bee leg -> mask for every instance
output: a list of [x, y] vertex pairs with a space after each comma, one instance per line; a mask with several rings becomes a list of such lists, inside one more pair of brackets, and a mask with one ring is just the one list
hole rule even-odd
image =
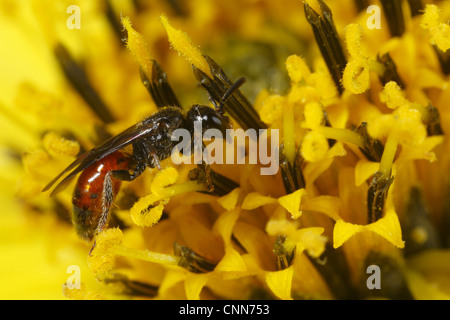
[[152, 156], [153, 162], [156, 166], [159, 169], [157, 170], [161, 170], [161, 167], [159, 159], [156, 153], [156, 152], [151, 151], [153, 152], [150, 153], [151, 158]]
[[[102, 201], [102, 211], [97, 227], [95, 231], [95, 235], [97, 235], [106, 228], [107, 225], [114, 196], [111, 177], [113, 171], [110, 171], [105, 175], [105, 179], [103, 184]], [[89, 252], [90, 257], [92, 252], [96, 245], [96, 241], [94, 238], [94, 242]]]
[[116, 179], [123, 181], [131, 181], [138, 177], [138, 176], [142, 174], [146, 167], [146, 165], [141, 163], [138, 163], [132, 173], [126, 170], [114, 170], [110, 172], [112, 176]]

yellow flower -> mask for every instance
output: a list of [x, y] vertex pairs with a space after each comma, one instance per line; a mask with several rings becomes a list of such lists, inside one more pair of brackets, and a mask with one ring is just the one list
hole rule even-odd
[[[449, 86], [450, 62], [450, 4], [444, 1], [432, 1], [417, 9], [411, 1], [379, 2], [381, 22], [356, 0], [228, 1], [203, 0], [144, 3], [133, 1], [66, 1], [54, 2], [33, 0], [18, 2], [7, 0], [0, 7], [0, 33], [5, 47], [1, 54], [3, 96], [0, 100], [1, 152], [0, 196], [4, 212], [0, 217], [1, 239], [0, 297], [6, 299], [288, 299], [449, 299], [450, 193]], [[257, 151], [252, 148], [251, 136], [247, 145], [224, 145], [223, 152], [242, 151], [244, 163], [191, 163], [198, 154], [184, 155], [177, 164], [159, 143], [173, 132], [158, 131], [161, 136], [141, 137], [144, 117], [174, 109], [185, 118], [182, 127], [188, 129], [192, 124], [186, 115], [198, 105], [205, 105], [221, 130], [240, 128], [257, 132]], [[95, 177], [78, 182], [67, 179], [51, 194], [41, 191], [81, 164], [78, 174], [106, 161], [105, 147], [83, 154], [112, 138], [109, 145], [117, 148], [126, 163], [113, 164]], [[271, 156], [277, 159], [275, 175], [260, 174], [267, 165], [261, 152], [264, 140], [279, 135], [279, 141], [271, 140]], [[86, 242], [78, 237], [71, 219], [79, 215], [78, 223], [93, 224], [93, 240]], [[129, 127], [132, 137], [123, 144], [114, 139]], [[226, 139], [203, 140], [204, 147], [222, 146]], [[170, 126], [170, 120], [163, 120], [154, 127]], [[218, 125], [227, 116], [231, 126]]]

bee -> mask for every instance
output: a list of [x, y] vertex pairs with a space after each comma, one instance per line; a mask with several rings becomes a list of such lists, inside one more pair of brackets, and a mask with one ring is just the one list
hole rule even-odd
[[[103, 208], [111, 206], [120, 189], [122, 181], [111, 177], [111, 172], [121, 170], [127, 170], [130, 165], [131, 158], [125, 154], [119, 151], [115, 151], [102, 159], [91, 165], [82, 171], [77, 181], [73, 194], [72, 202], [73, 206], [73, 221], [79, 236], [84, 239], [91, 240], [97, 229], [103, 229], [107, 222], [107, 216], [102, 216]], [[105, 188], [112, 188], [106, 192]]]
[[[231, 85], [215, 108], [204, 105], [193, 105], [186, 113], [180, 105], [167, 81], [166, 76], [157, 63], [153, 61], [152, 79], [149, 80], [141, 70], [142, 82], [151, 94], [159, 110], [155, 113], [80, 156], [44, 187], [43, 191], [47, 191], [60, 180], [51, 193], [51, 197], [63, 189], [76, 175], [80, 173], [73, 195], [73, 214], [72, 219], [78, 234], [81, 238], [91, 241], [100, 232], [107, 227], [112, 204], [120, 189], [121, 181], [132, 181], [142, 174], [146, 168], [161, 168], [160, 162], [171, 155], [173, 148], [179, 143], [172, 140], [172, 133], [177, 129], [186, 129], [194, 137], [194, 122], [201, 122], [203, 132], [209, 129], [217, 129], [224, 133], [231, 125], [229, 118], [223, 113], [223, 105], [229, 96], [244, 82], [243, 77]], [[132, 146], [132, 151], [127, 154], [123, 149]]]

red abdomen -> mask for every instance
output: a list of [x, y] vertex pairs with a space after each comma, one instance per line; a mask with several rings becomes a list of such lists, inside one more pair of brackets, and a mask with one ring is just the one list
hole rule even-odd
[[[116, 170], [128, 170], [129, 166], [129, 158], [120, 152], [116, 151], [93, 164], [84, 170], [80, 175], [74, 190], [72, 202], [73, 206], [73, 222], [76, 227], [78, 235], [84, 239], [91, 240], [93, 237], [103, 210], [104, 193], [103, 189], [104, 187], [105, 177], [108, 172]], [[111, 177], [112, 187], [112, 194], [114, 199], [120, 189], [121, 181]]]

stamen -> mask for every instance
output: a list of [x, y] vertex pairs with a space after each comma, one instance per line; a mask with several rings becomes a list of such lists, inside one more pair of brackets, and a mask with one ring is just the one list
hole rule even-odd
[[196, 253], [191, 249], [185, 246], [180, 245], [175, 242], [174, 245], [174, 252], [175, 256], [179, 258], [178, 265], [186, 269], [191, 272], [198, 273], [205, 273], [213, 271], [217, 264], [212, 262]]
[[440, 117], [438, 109], [430, 104], [426, 107], [429, 115], [428, 121], [426, 122], [427, 126], [427, 130], [428, 136], [441, 135], [445, 134], [444, 133], [441, 126]]
[[382, 56], [378, 55], [377, 57], [377, 61], [381, 63], [384, 67], [384, 71], [379, 77], [382, 84], [385, 85], [391, 81], [395, 81], [403, 90], [406, 87], [404, 83], [398, 74], [395, 62], [394, 62], [389, 54], [390, 53], [386, 53]]
[[305, 187], [305, 182], [301, 167], [303, 160], [301, 156], [300, 148], [298, 148], [294, 159], [293, 164], [288, 160], [284, 153], [284, 147], [285, 146], [281, 145], [280, 150], [280, 157], [279, 155], [280, 162], [281, 174], [284, 186], [287, 194], [293, 193], [294, 192]]
[[445, 52], [441, 50], [435, 45], [433, 45], [433, 47], [436, 53], [441, 66], [442, 71], [445, 75], [449, 75], [450, 73], [450, 50], [448, 50]]
[[165, 265], [177, 265], [178, 261], [178, 258], [172, 255], [164, 254], [131, 248], [123, 246], [122, 241], [123, 235], [121, 230], [117, 228], [110, 228], [99, 233], [96, 239], [96, 244], [92, 249], [91, 253], [88, 258], [88, 265], [97, 276], [104, 276], [113, 268], [115, 256], [122, 256]]
[[178, 263], [177, 258], [171, 255], [158, 253], [145, 250], [141, 250], [127, 247], [123, 246], [116, 246], [112, 251], [120, 256], [124, 256], [133, 258], [138, 259], [144, 261], [162, 264], [167, 265], [174, 265]]
[[361, 150], [368, 160], [376, 162], [380, 162], [383, 152], [384, 148], [381, 142], [376, 139], [372, 139], [369, 135], [367, 131], [367, 123], [363, 122], [355, 131], [362, 136], [364, 140], [363, 147], [359, 146], [360, 151]]
[[342, 94], [344, 90], [341, 84], [342, 77], [347, 61], [334, 24], [331, 11], [327, 5], [322, 0], [318, 0], [323, 16], [319, 15], [305, 0], [304, 5], [305, 14], [308, 21], [312, 27], [315, 38], [324, 59], [337, 88], [340, 94]]
[[329, 139], [333, 139], [338, 141], [347, 142], [354, 144], [359, 147], [364, 147], [364, 139], [361, 135], [354, 131], [348, 129], [342, 128], [337, 128], [326, 126], [319, 126], [314, 130], [320, 133], [324, 136]]
[[425, 8], [424, 13], [421, 19], [421, 28], [429, 30], [430, 40], [431, 44], [434, 45], [444, 53], [446, 53], [450, 47], [450, 26], [446, 23], [442, 22], [440, 10], [438, 6], [428, 4]]
[[286, 236], [282, 235], [278, 235], [275, 241], [273, 249], [274, 254], [277, 256], [277, 262], [276, 260], [278, 270], [282, 270], [288, 268], [291, 264], [294, 257], [295, 251], [295, 246], [288, 246], [286, 242], [287, 238]]
[[75, 62], [73, 58], [67, 50], [62, 44], [58, 44], [54, 50], [54, 53], [66, 77], [87, 104], [104, 123], [109, 123], [114, 121], [115, 119], [102, 99], [97, 93], [91, 84], [82, 66]]
[[151, 189], [152, 193], [139, 199], [130, 210], [131, 217], [134, 223], [141, 226], [152, 226], [160, 220], [162, 216], [165, 204], [167, 204], [170, 198], [183, 193], [194, 192], [207, 191], [205, 187], [195, 181], [189, 181], [178, 184], [174, 184], [178, 178], [178, 172], [172, 166], [158, 172], [151, 184]]
[[175, 29], [170, 25], [167, 17], [163, 15], [160, 18], [163, 25], [166, 30], [169, 40], [171, 44], [174, 48], [176, 50], [188, 60], [192, 65], [201, 70], [209, 76], [212, 76], [208, 67], [208, 65], [203, 56], [199, 48], [192, 43], [192, 41], [186, 33], [180, 30]]
[[294, 109], [293, 104], [289, 103], [284, 107], [283, 124], [283, 139], [284, 153], [289, 162], [292, 163], [294, 162], [296, 146], [295, 145], [295, 122]]
[[43, 139], [43, 143], [46, 150], [52, 155], [59, 155], [57, 156], [64, 155], [74, 157], [80, 152], [80, 146], [78, 142], [73, 140], [67, 139], [60, 135], [54, 132], [49, 132], [45, 134]]
[[151, 96], [156, 105], [160, 109], [169, 106], [173, 106], [177, 107], [182, 108], [173, 90], [167, 80], [166, 74], [155, 60], [152, 60], [151, 82], [144, 71], [142, 67], [140, 67], [140, 74], [142, 82]]
[[393, 134], [388, 136], [380, 162], [379, 170], [375, 174], [369, 187], [367, 200], [368, 212], [368, 224], [372, 223], [380, 219], [382, 215], [386, 198], [388, 193], [389, 188], [395, 177], [391, 177], [392, 167], [398, 144], [398, 138]]
[[446, 75], [450, 74], [450, 50], [448, 50], [450, 47], [449, 35], [450, 33], [450, 26], [446, 23], [441, 22], [440, 12], [439, 8], [435, 5], [427, 4], [424, 10], [424, 13], [421, 18], [421, 27], [425, 29], [429, 30], [430, 36], [430, 41], [435, 51], [440, 63], [442, 71]]
[[[204, 57], [208, 64], [210, 71], [214, 78], [212, 78], [202, 70], [193, 65], [193, 71], [195, 76], [200, 83], [208, 92], [212, 100], [218, 105], [224, 96], [234, 84], [227, 76], [218, 64], [213, 59], [206, 55]], [[259, 115], [252, 105], [240, 90], [235, 90], [224, 104], [224, 110], [230, 114], [239, 124], [244, 129], [252, 128], [256, 130], [267, 128], [266, 124], [261, 121]]]
[[402, 5], [403, 1], [381, 0], [380, 1], [383, 7], [383, 11], [387, 20], [389, 29], [392, 37], [398, 37], [402, 36], [405, 31], [405, 24]]
[[368, 209], [368, 225], [377, 221], [381, 218], [384, 209], [385, 203], [389, 188], [395, 178], [387, 176], [384, 176], [382, 172], [376, 172], [370, 185], [368, 191], [367, 203]]
[[223, 196], [228, 194], [235, 189], [239, 188], [239, 184], [228, 178], [218, 173], [211, 169], [209, 165], [203, 163], [196, 166], [198, 167], [190, 171], [188, 176], [190, 180], [195, 180], [204, 185], [207, 191], [200, 191], [207, 193], [218, 196]]
[[427, 131], [428, 136], [442, 135], [443, 133], [440, 122], [440, 117], [438, 109], [430, 104], [426, 107], [416, 103], [411, 103], [411, 109], [419, 111], [422, 119], [422, 122], [426, 125]]
[[[224, 110], [230, 114], [244, 129], [266, 129], [267, 127], [260, 119], [259, 115], [244, 95], [237, 88], [242, 82], [240, 78], [235, 84], [229, 79], [217, 63], [208, 56], [203, 54], [192, 42], [190, 38], [183, 32], [172, 27], [169, 23], [167, 17], [161, 15], [161, 21], [165, 28], [170, 42], [175, 49], [191, 63], [196, 77], [199, 82], [208, 92], [213, 103], [218, 107], [222, 105], [222, 100], [227, 99], [224, 103]], [[232, 92], [229, 98], [226, 96]], [[236, 90], [231, 90], [236, 86]]]
[[380, 171], [382, 175], [383, 176], [379, 178], [388, 178], [390, 175], [392, 170], [392, 166], [397, 149], [398, 144], [398, 140], [395, 134], [390, 134], [387, 139], [382, 156], [380, 162], [379, 173]]
[[122, 23], [128, 35], [126, 41], [126, 46], [131, 52], [141, 68], [148, 78], [152, 78], [152, 69], [154, 65], [152, 62], [151, 55], [147, 44], [142, 34], [138, 32], [133, 28], [130, 19], [127, 17], [122, 18]]

